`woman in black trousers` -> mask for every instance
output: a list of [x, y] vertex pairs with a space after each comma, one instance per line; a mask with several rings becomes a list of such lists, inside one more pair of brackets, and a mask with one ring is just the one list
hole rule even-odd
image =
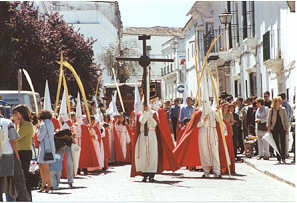
[[24, 105], [17, 105], [13, 110], [13, 119], [16, 125], [17, 125], [17, 129], [19, 136], [16, 140], [16, 144], [22, 165], [23, 171], [25, 178], [27, 190], [31, 198], [30, 174], [29, 173], [30, 162], [32, 159], [32, 141], [34, 132], [33, 125], [31, 121], [31, 113], [28, 107]]
[[276, 144], [279, 152], [280, 152], [280, 156], [278, 153], [277, 155], [278, 162], [281, 163], [281, 160], [284, 164], [286, 163], [285, 158], [286, 160], [286, 135], [288, 132], [289, 127], [288, 122], [288, 117], [285, 108], [281, 106], [282, 99], [279, 97], [273, 99], [272, 107], [269, 112], [268, 119], [268, 132], [271, 132], [272, 134]]

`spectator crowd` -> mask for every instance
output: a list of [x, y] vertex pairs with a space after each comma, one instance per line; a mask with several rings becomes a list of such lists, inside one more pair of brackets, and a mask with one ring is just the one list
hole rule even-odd
[[[36, 116], [24, 105], [18, 105], [12, 111], [12, 117], [8, 119], [1, 116], [0, 120], [1, 132], [0, 165], [8, 167], [0, 167], [0, 201], [2, 201], [2, 193], [4, 193], [7, 201], [32, 201], [31, 191], [38, 185], [39, 192], [50, 193], [59, 187], [60, 179], [67, 178], [69, 187], [73, 187], [74, 176], [82, 173], [86, 175], [91, 171], [108, 169], [109, 164], [131, 164], [133, 157], [134, 130], [136, 125], [136, 116], [134, 111], [129, 115], [115, 111], [111, 112], [102, 104], [97, 105], [93, 101], [91, 105], [91, 119], [89, 123], [84, 108], [80, 114], [78, 108], [71, 108], [70, 117], [60, 109], [59, 117], [49, 110], [43, 110]], [[291, 151], [294, 155], [293, 163], [295, 163], [295, 119], [294, 115], [295, 105], [295, 96], [292, 107], [288, 102], [284, 93], [274, 98], [270, 98], [270, 92], [264, 92], [264, 98], [251, 97], [245, 100], [226, 95], [221, 97], [215, 108], [222, 111], [223, 120], [232, 128], [232, 141], [227, 144], [234, 149], [234, 157], [238, 162], [244, 155], [250, 158], [255, 156], [259, 159], [269, 160], [275, 156], [280, 164], [286, 164]], [[192, 98], [188, 97], [183, 105], [178, 98], [172, 102], [168, 100], [159, 106], [164, 112], [176, 147], [181, 142], [181, 138], [191, 122], [192, 116], [197, 109]], [[34, 175], [30, 169], [34, 163], [33, 159], [38, 165], [40, 179], [36, 179], [38, 183], [34, 183]], [[274, 147], [263, 138], [268, 136], [272, 137], [275, 144]], [[293, 144], [289, 145], [291, 139], [293, 140]]]

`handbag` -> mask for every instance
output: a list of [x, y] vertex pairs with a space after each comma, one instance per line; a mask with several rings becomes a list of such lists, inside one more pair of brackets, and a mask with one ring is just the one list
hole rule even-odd
[[[44, 161], [49, 161], [54, 160], [54, 156], [52, 152], [45, 152], [44, 157]], [[48, 130], [46, 124], [45, 124], [47, 131], [47, 135], [49, 136]], [[44, 145], [44, 150], [45, 148], [45, 142], [43, 143]], [[51, 143], [49, 142], [50, 143], [50, 147], [51, 147]]]
[[267, 122], [263, 123], [258, 123], [258, 130], [265, 131], [269, 130], [268, 129], [266, 123]]
[[45, 152], [44, 159], [44, 161], [47, 161], [54, 160], [53, 153], [51, 152]]

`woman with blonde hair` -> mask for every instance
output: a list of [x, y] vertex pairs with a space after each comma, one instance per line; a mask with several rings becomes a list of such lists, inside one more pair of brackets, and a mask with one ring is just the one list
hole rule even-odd
[[52, 188], [51, 179], [51, 175], [49, 167], [49, 163], [51, 163], [55, 162], [54, 157], [55, 153], [54, 132], [54, 126], [51, 120], [52, 116], [52, 115], [49, 111], [45, 110], [44, 110], [39, 113], [38, 119], [41, 120], [40, 127], [38, 134], [38, 141], [40, 142], [39, 147], [39, 153], [38, 160], [40, 171], [42, 182], [41, 189], [38, 191], [41, 192], [45, 190], [46, 183], [47, 185], [46, 191], [48, 194]]
[[286, 134], [288, 134], [289, 127], [288, 122], [288, 117], [285, 108], [281, 106], [282, 101], [281, 97], [278, 97], [273, 99], [272, 103], [272, 107], [269, 112], [268, 117], [268, 132], [271, 132], [275, 141], [276, 144], [279, 152], [280, 152], [280, 156], [278, 153], [277, 155], [278, 162], [281, 163], [281, 160], [285, 165], [286, 151], [286, 143], [285, 138], [286, 140]]

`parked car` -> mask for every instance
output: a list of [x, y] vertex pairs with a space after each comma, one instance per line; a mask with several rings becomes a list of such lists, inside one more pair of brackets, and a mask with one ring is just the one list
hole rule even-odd
[[[35, 107], [34, 102], [33, 95], [31, 91], [21, 91], [19, 92], [15, 90], [0, 90], [0, 99], [3, 100], [9, 104], [12, 108], [17, 105], [19, 104], [23, 104], [27, 105], [30, 109], [31, 111], [35, 112]], [[37, 102], [37, 105], [40, 112], [41, 109], [41, 104], [40, 97], [39, 93], [35, 93]]]

